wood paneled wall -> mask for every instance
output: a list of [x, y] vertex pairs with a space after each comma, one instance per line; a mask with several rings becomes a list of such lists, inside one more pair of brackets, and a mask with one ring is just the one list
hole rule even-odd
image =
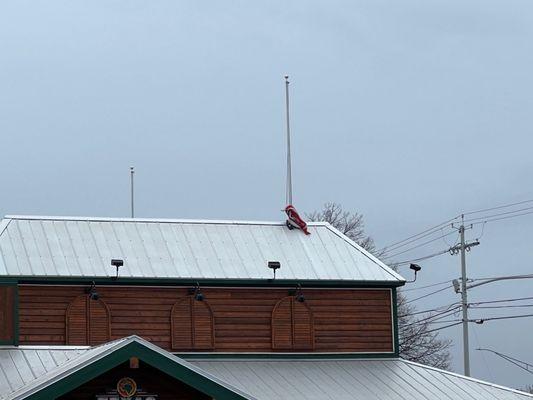
[[[296, 302], [287, 289], [229, 288], [201, 288], [205, 298], [204, 302], [194, 301], [185, 288], [120, 287], [102, 286], [97, 288], [101, 301], [109, 311], [109, 331], [111, 340], [133, 334], [137, 334], [163, 348], [176, 351], [266, 352], [277, 351], [358, 352], [393, 352], [393, 340], [390, 289], [346, 289], [339, 290], [317, 289], [303, 289], [305, 303]], [[19, 291], [19, 338], [21, 344], [67, 344], [67, 307], [85, 293], [85, 288], [64, 286], [20, 286]], [[203, 337], [193, 339], [194, 331], [202, 332]], [[100, 318], [99, 329], [105, 331]], [[96, 337], [97, 332], [93, 332], [89, 337]], [[213, 325], [209, 326], [210, 314]], [[99, 341], [105, 341], [101, 335]]]
[[15, 322], [14, 307], [16, 299], [16, 286], [8, 286], [0, 285], [0, 343], [14, 343], [15, 335]]

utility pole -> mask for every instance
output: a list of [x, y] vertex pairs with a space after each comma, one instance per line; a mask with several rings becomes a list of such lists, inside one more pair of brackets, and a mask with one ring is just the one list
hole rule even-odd
[[471, 247], [481, 244], [477, 240], [470, 243], [465, 243], [465, 236], [464, 215], [462, 215], [462, 220], [461, 225], [459, 228], [460, 240], [459, 244], [449, 249], [450, 253], [454, 255], [460, 252], [461, 256], [461, 288], [454, 282], [455, 292], [461, 292], [462, 317], [463, 337], [464, 368], [464, 376], [470, 376], [469, 338], [468, 325], [468, 307], [467, 288], [466, 253]]
[[462, 216], [462, 223], [459, 230], [461, 243], [461, 278], [462, 315], [463, 337], [464, 366], [464, 373], [466, 376], [470, 376], [469, 342], [468, 321], [468, 312], [467, 289], [466, 262], [465, 232], [464, 221], [464, 216]]

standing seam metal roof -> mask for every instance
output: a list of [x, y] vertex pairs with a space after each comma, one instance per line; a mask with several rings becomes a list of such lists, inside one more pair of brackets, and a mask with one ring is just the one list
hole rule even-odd
[[296, 399], [339, 400], [522, 400], [533, 399], [533, 395], [512, 389], [400, 359], [352, 359], [338, 360], [332, 359], [280, 360], [206, 359], [199, 360], [189, 359], [185, 361], [135, 335], [94, 347], [69, 349], [64, 346], [43, 346], [29, 348], [19, 347], [0, 348], [0, 400], [21, 400], [133, 342], [137, 342], [162, 356], [211, 380], [244, 398], [262, 400], [291, 400]]
[[120, 270], [120, 277], [141, 278], [207, 279], [271, 279], [273, 274], [267, 267], [267, 261], [280, 261], [281, 267], [275, 276], [281, 280], [332, 280], [389, 282], [402, 284], [405, 279], [327, 223], [309, 223], [310, 236], [298, 230], [290, 230], [281, 222], [211, 221], [148, 219], [64, 217], [6, 216], [0, 224], [0, 276], [59, 277], [113, 277], [116, 270], [109, 265], [112, 258], [124, 258], [124, 265]]
[[260, 400], [291, 400], [295, 398], [322, 400], [473, 400], [521, 400], [532, 399], [533, 395], [490, 383], [400, 359], [342, 360], [224, 360], [210, 359], [210, 360], [190, 360], [194, 364], [227, 382], [256, 397]]

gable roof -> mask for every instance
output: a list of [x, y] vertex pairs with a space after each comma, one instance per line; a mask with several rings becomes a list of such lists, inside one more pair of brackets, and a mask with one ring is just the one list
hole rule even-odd
[[33, 277], [75, 277], [106, 278], [115, 276], [115, 269], [109, 265], [112, 258], [124, 259], [124, 266], [120, 268], [120, 277], [133, 278], [216, 280], [223, 279], [264, 280], [272, 278], [272, 271], [267, 268], [267, 261], [280, 261], [281, 267], [276, 274], [276, 280], [381, 282], [398, 285], [405, 283], [402, 277], [327, 223], [309, 223], [310, 236], [298, 230], [290, 230], [281, 222], [205, 221], [185, 220], [67, 217], [6, 216], [0, 224], [0, 276]]
[[296, 360], [250, 359], [218, 359], [214, 358], [185, 361], [135, 335], [94, 347], [72, 348], [61, 346], [40, 346], [0, 348], [0, 400], [49, 399], [64, 394], [134, 356], [185, 383], [220, 400], [291, 400], [296, 398], [322, 400], [398, 400], [524, 400], [533, 399], [533, 395], [479, 380], [396, 358], [386, 359], [300, 359]]
[[[7, 377], [7, 383], [0, 381], [0, 400], [16, 400], [29, 399], [36, 400], [56, 398], [74, 389], [134, 356], [175, 378], [211, 396], [221, 400], [254, 400], [255, 398], [224, 382], [209, 373], [186, 361], [177, 357], [137, 336], [133, 335], [98, 346], [82, 349], [76, 349], [65, 358], [65, 350], [55, 350], [53, 345], [46, 350], [6, 349], [0, 349], [0, 371]], [[32, 352], [38, 356], [44, 354], [54, 359], [54, 363], [46, 367], [40, 375], [28, 375], [27, 371], [35, 371], [41, 368], [42, 361], [35, 357], [28, 357]], [[19, 380], [15, 375], [21, 376]]]

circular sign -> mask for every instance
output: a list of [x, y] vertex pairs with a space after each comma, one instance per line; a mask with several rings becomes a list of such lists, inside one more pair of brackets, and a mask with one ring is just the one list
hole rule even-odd
[[127, 377], [123, 377], [125, 378], [120, 379], [117, 384], [117, 390], [118, 394], [122, 397], [128, 398], [134, 396], [137, 390], [137, 385], [135, 381], [131, 378]]

